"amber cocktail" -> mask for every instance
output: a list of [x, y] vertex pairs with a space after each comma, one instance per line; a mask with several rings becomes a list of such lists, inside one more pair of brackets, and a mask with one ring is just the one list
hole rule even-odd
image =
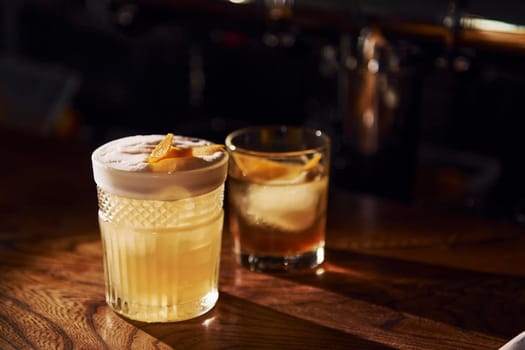
[[278, 270], [292, 270], [316, 267], [324, 261], [325, 230], [329, 172], [329, 138], [323, 132], [303, 128], [281, 127], [260, 127], [240, 130], [227, 135], [226, 146], [231, 155], [230, 160], [228, 186], [230, 231], [234, 242], [234, 252], [239, 263], [253, 270], [263, 271]]

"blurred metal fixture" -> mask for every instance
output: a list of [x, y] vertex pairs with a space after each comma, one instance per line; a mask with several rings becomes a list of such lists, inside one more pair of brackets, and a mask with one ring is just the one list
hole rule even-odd
[[137, 0], [125, 2], [148, 7], [162, 7], [231, 16], [247, 19], [272, 20], [287, 20], [294, 24], [309, 28], [328, 28], [343, 32], [357, 31], [363, 26], [374, 26], [391, 35], [401, 35], [441, 42], [447, 47], [466, 45], [501, 50], [510, 50], [525, 54], [525, 17], [521, 14], [525, 13], [525, 2], [514, 0], [500, 0], [496, 2], [468, 2], [457, 0], [401, 0], [397, 1], [379, 0], [360, 0], [352, 1], [330, 0], [205, 0], [198, 1], [189, 0]]
[[249, 4], [255, 2], [255, 0], [225, 0], [228, 1], [231, 3], [236, 4]]
[[265, 0], [265, 4], [268, 9], [269, 18], [273, 20], [277, 20], [290, 19], [293, 15], [292, 8], [295, 0]]
[[[398, 93], [391, 82], [392, 75], [398, 73], [398, 61], [396, 56], [383, 34], [376, 28], [365, 28], [358, 39], [357, 51], [355, 57], [348, 55], [348, 50], [342, 51], [345, 56], [340, 59], [347, 63], [340, 74], [350, 76], [342, 78], [340, 84], [341, 94], [347, 97], [341, 95], [343, 127], [343, 140], [345, 144], [351, 145], [362, 154], [369, 155], [376, 153], [380, 148], [392, 125], [398, 102]], [[342, 43], [342, 47], [348, 47], [348, 43]]]
[[[407, 59], [405, 42], [435, 47], [437, 56], [435, 66], [441, 69], [450, 69], [457, 73], [468, 72], [472, 66], [471, 61], [478, 50], [504, 52], [525, 56], [525, 2], [514, 0], [499, 0], [495, 2], [448, 0], [397, 0], [358, 0], [352, 1], [328, 0], [204, 0], [196, 2], [192, 0], [137, 0], [131, 2], [146, 7], [162, 7], [176, 10], [234, 18], [266, 24], [269, 30], [261, 39], [267, 47], [292, 46], [295, 42], [295, 36], [283, 37], [281, 33], [288, 33], [289, 28], [324, 32], [328, 31], [340, 36], [339, 53], [334, 56], [330, 48], [321, 47], [320, 73], [325, 76], [339, 72], [339, 98], [343, 143], [365, 156], [377, 154], [390, 136], [393, 126], [405, 117], [406, 111], [405, 105], [411, 103], [410, 95], [413, 85], [408, 70], [415, 70]], [[472, 55], [464, 53], [475, 51]], [[399, 57], [404, 58], [401, 65]]]
[[522, 52], [525, 52], [525, 26], [513, 23], [485, 18], [473, 15], [464, 15], [459, 22], [461, 29], [458, 33], [457, 41], [460, 45], [462, 43], [479, 46], [488, 46], [498, 48], [503, 48]]

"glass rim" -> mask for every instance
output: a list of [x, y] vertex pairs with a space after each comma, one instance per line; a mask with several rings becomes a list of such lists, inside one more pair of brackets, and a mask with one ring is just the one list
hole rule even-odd
[[[330, 143], [331, 141], [329, 136], [324, 132], [318, 129], [300, 126], [276, 125], [264, 125], [260, 126], [254, 126], [238, 129], [229, 133], [225, 140], [226, 151], [243, 153], [249, 155], [263, 157], [288, 157], [301, 156], [307, 154], [329, 151]], [[314, 147], [309, 147], [303, 150], [291, 151], [261, 151], [240, 147], [234, 144], [233, 139], [240, 135], [263, 130], [265, 129], [281, 131], [296, 130], [308, 133], [310, 135], [322, 140], [322, 144]]]

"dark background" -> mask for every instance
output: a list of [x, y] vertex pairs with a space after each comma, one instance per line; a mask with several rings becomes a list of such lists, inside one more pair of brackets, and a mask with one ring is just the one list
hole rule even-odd
[[257, 124], [290, 124], [321, 128], [333, 138], [332, 186], [417, 205], [432, 206], [503, 221], [525, 224], [525, 172], [521, 164], [525, 147], [525, 73], [523, 52], [462, 45], [450, 47], [438, 40], [384, 32], [399, 55], [401, 69], [395, 82], [402, 96], [393, 127], [376, 154], [363, 154], [346, 142], [342, 134], [345, 115], [340, 108], [346, 99], [340, 95], [342, 34], [355, 38], [372, 17], [437, 21], [449, 11], [451, 3], [464, 10], [523, 25], [518, 2], [443, 1], [419, 2], [401, 1], [395, 6], [385, 1], [351, 2], [307, 2], [310, 20], [319, 18], [328, 5], [341, 8], [337, 17], [354, 24], [343, 31], [337, 26], [323, 26], [268, 19], [262, 3], [255, 7], [254, 16], [239, 12], [239, 7], [218, 7], [226, 1], [196, 1], [190, 6], [179, 8], [173, 6], [122, 1], [32, 0], [20, 1], [0, 0], [0, 123], [5, 127], [22, 129], [52, 137], [78, 140], [96, 146], [108, 140], [130, 134], [175, 132], [222, 142], [227, 133], [239, 127]]

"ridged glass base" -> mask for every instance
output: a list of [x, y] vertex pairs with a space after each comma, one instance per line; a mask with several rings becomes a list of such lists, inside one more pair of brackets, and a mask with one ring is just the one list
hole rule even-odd
[[113, 299], [114, 293], [107, 293], [107, 303], [114, 311], [123, 316], [130, 319], [149, 323], [158, 322], [169, 322], [182, 321], [197, 317], [211, 310], [215, 305], [218, 299], [218, 290], [213, 290], [204, 297], [198, 300], [181, 304], [160, 306], [150, 305], [142, 305], [134, 303], [129, 303], [119, 298]]

